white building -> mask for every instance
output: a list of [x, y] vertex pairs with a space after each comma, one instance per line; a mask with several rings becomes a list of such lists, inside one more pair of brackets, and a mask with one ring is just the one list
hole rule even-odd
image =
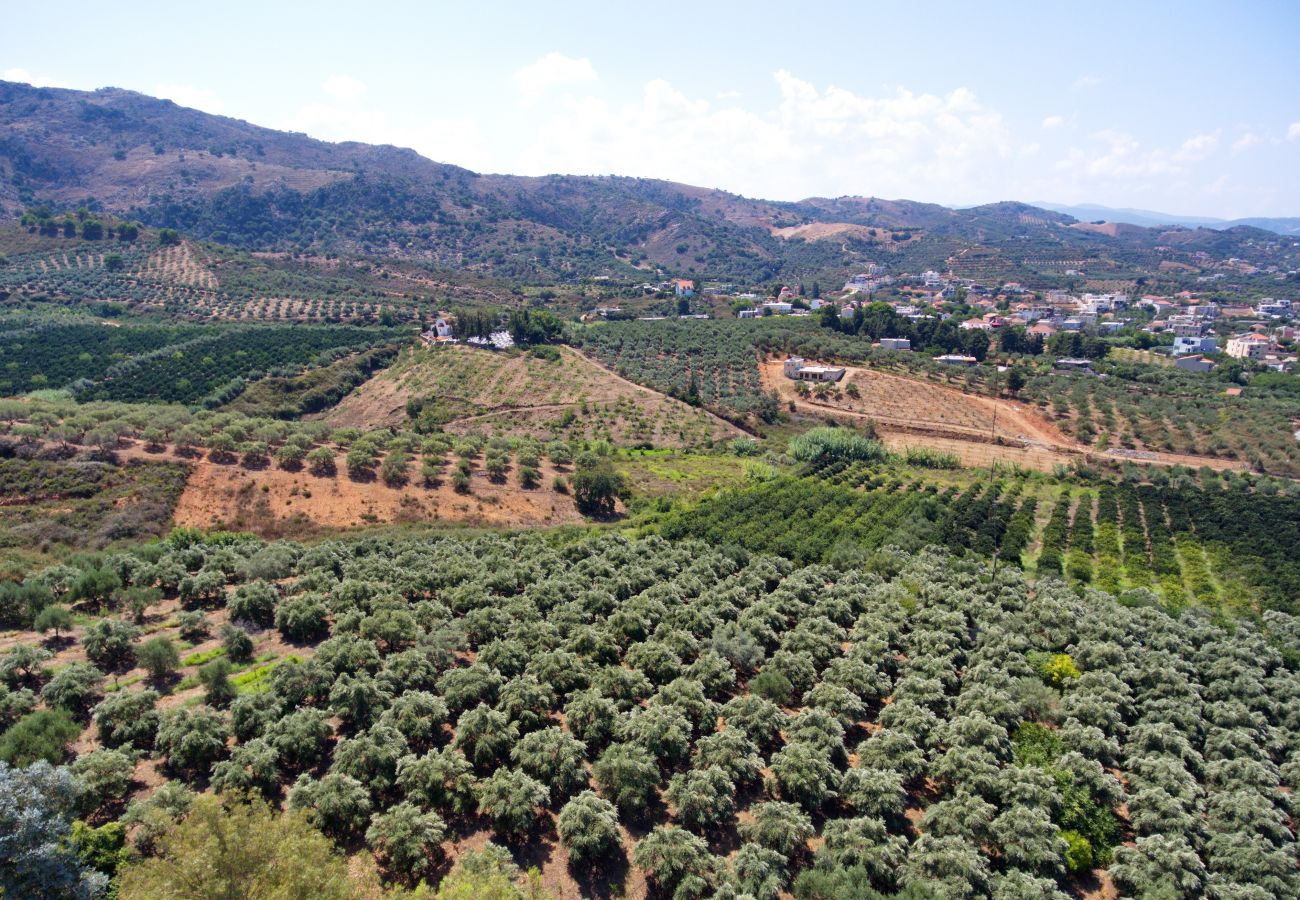
[[835, 367], [815, 365], [808, 365], [802, 357], [790, 357], [783, 363], [783, 371], [786, 377], [793, 380], [806, 381], [836, 382], [843, 378], [846, 369], [839, 367]]
[[1217, 339], [1212, 336], [1177, 336], [1173, 344], [1173, 352], [1175, 356], [1181, 356], [1189, 354], [1200, 354], [1217, 352]]
[[879, 343], [882, 350], [911, 351], [910, 339], [906, 338], [881, 338]]
[[1248, 333], [1230, 338], [1225, 349], [1226, 353], [1230, 356], [1241, 359], [1263, 359], [1271, 349], [1271, 340], [1263, 334]]

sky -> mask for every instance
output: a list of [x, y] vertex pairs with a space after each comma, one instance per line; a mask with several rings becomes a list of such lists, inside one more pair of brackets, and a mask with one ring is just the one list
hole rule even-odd
[[1300, 216], [1300, 1], [1134, 0], [1080, 4], [995, 2], [659, 2], [631, 7], [605, 2], [479, 2], [255, 3], [233, 0], [206, 4], [64, 1], [53, 11], [38, 4], [12, 4], [0, 29], [0, 79], [80, 89], [121, 86], [207, 111], [329, 140], [395, 144], [477, 171], [516, 174], [616, 174], [670, 179], [775, 200], [857, 195], [968, 205], [1003, 200], [1091, 203], [1200, 216]]

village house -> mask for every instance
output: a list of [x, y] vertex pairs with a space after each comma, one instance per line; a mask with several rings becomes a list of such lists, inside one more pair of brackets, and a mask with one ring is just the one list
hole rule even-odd
[[687, 279], [675, 279], [673, 283], [675, 295], [681, 297], [690, 297], [694, 295], [695, 291], [695, 281]]
[[1173, 352], [1176, 357], [1187, 354], [1200, 354], [1217, 352], [1217, 339], [1212, 336], [1179, 336], [1174, 338]]
[[1265, 335], [1254, 333], [1248, 333], [1235, 336], [1228, 340], [1225, 351], [1230, 356], [1235, 358], [1261, 360], [1272, 348], [1270, 339]]
[[793, 380], [804, 381], [836, 382], [842, 379], [845, 374], [845, 369], [841, 367], [810, 365], [801, 357], [790, 357], [783, 363], [783, 371], [785, 376]]
[[1178, 358], [1175, 362], [1176, 367], [1184, 370], [1199, 373], [1207, 373], [1213, 370], [1215, 366], [1214, 362], [1201, 355], [1196, 355], [1192, 356], [1186, 356]]

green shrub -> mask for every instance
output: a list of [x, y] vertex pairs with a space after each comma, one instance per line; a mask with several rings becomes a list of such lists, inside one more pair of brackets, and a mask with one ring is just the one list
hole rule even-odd
[[25, 767], [38, 760], [45, 760], [56, 765], [62, 763], [68, 744], [80, 734], [81, 729], [64, 709], [34, 711], [25, 716], [0, 735], [0, 760], [16, 767]]

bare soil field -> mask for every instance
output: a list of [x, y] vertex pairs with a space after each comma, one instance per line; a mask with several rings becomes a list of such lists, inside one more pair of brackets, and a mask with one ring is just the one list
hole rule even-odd
[[659, 448], [689, 446], [736, 437], [742, 432], [716, 416], [624, 379], [566, 347], [557, 348], [561, 358], [555, 362], [522, 353], [496, 353], [462, 345], [438, 348], [411, 348], [393, 365], [357, 388], [321, 418], [335, 426], [373, 427], [398, 426], [406, 421], [406, 403], [414, 397], [445, 410], [445, 429], [458, 434], [471, 431], [548, 439], [559, 437], [604, 438], [620, 444], [648, 443]]
[[[355, 480], [346, 473], [345, 454], [339, 453], [336, 462], [336, 475], [318, 476], [306, 470], [288, 471], [272, 466], [251, 469], [235, 464], [219, 464], [205, 458], [185, 460], [193, 469], [174, 513], [174, 525], [206, 528], [223, 527], [249, 531], [271, 538], [306, 530], [344, 528], [405, 522], [427, 522], [510, 528], [543, 527], [583, 521], [571, 498], [552, 489], [555, 476], [568, 473], [545, 462], [541, 466], [542, 478], [537, 488], [522, 489], [513, 471], [499, 484], [475, 470], [470, 493], [457, 493], [447, 480], [431, 488], [418, 479], [418, 463], [412, 463], [408, 484], [393, 488], [380, 479]], [[135, 446], [119, 451], [120, 456], [147, 459], [182, 459], [166, 451], [156, 454]]]

